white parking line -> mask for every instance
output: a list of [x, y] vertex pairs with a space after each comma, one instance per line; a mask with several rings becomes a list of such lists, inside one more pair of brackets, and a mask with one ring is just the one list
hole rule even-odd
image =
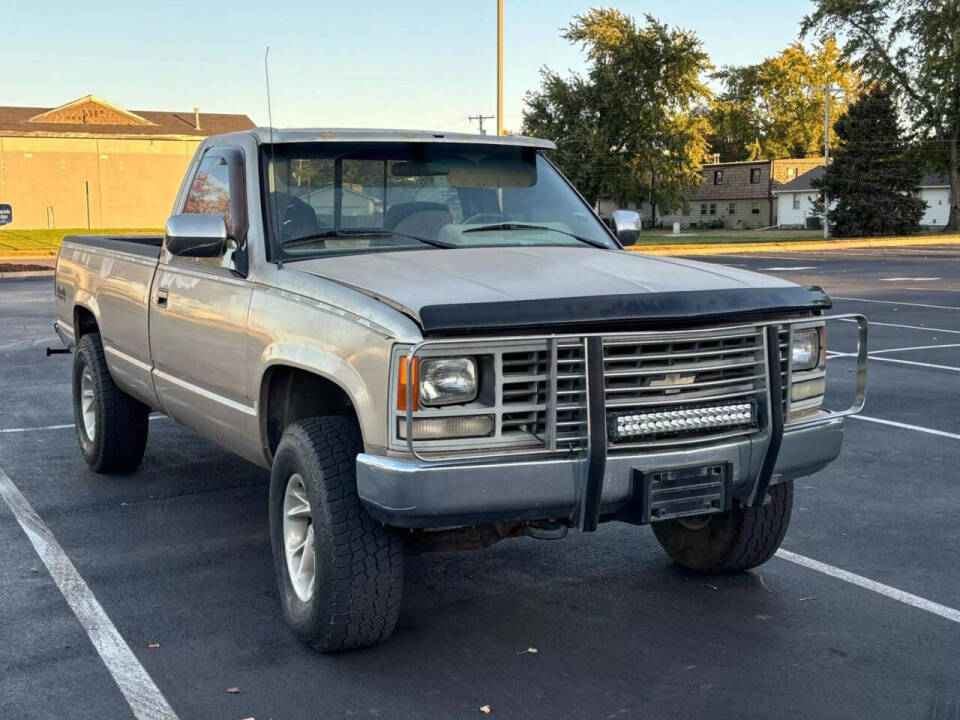
[[894, 421], [877, 418], [860, 414], [850, 415], [851, 418], [863, 421], [886, 425], [894, 427], [916, 431], [937, 436], [960, 440], [960, 434], [957, 434], [920, 426]]
[[72, 428], [76, 426], [72, 423], [68, 424], [53, 425], [29, 428], [10, 428], [0, 429], [0, 434], [7, 433], [18, 433], [34, 431], [49, 430]]
[[760, 268], [761, 271], [786, 271], [809, 270], [816, 269], [818, 266], [773, 266], [771, 267]]
[[[871, 361], [884, 362], [936, 369], [956, 372], [960, 372], [960, 367], [914, 361], [904, 360], [896, 358], [882, 357], [877, 356], [870, 352], [867, 357]], [[845, 359], [857, 357], [856, 353], [828, 351], [826, 356], [830, 359]]]
[[109, 618], [52, 533], [9, 477], [0, 468], [0, 494], [28, 538], [94, 646], [138, 720], [177, 720], [177, 715], [138, 660]]
[[834, 300], [843, 300], [861, 302], [883, 304], [918, 307], [953, 310], [960, 310], [960, 307], [954, 306], [947, 306], [907, 302], [895, 301], [888, 301], [850, 297], [832, 296]]
[[940, 277], [893, 277], [889, 278], [880, 278], [879, 281], [890, 282], [913, 281], [915, 282], [932, 281], [937, 281], [943, 279]]
[[[872, 326], [880, 326], [923, 331], [941, 333], [956, 334], [960, 334], [960, 330], [946, 329], [900, 324], [889, 323], [870, 320], [869, 323]], [[856, 320], [850, 319], [842, 319], [841, 322], [856, 322]]]
[[944, 344], [934, 345], [914, 346], [897, 348], [874, 350], [869, 352], [870, 355], [882, 353], [902, 352], [918, 350], [936, 349], [943, 348], [953, 348], [960, 347], [960, 343], [956, 343], [952, 344]]
[[895, 358], [879, 357], [870, 354], [869, 359], [873, 361], [893, 363], [934, 369], [951, 371], [956, 372], [960, 372], [960, 367], [950, 366], [906, 360]]
[[[76, 427], [74, 423], [70, 423], [68, 424], [61, 424], [44, 426], [20, 428], [10, 428], [0, 429], [0, 434], [9, 433], [20, 433], [36, 431], [56, 430]], [[168, 416], [160, 414], [152, 415], [147, 419], [151, 421], [164, 419]]]
[[776, 556], [782, 559], [858, 586], [911, 606], [939, 616], [960, 624], [960, 611], [853, 573], [789, 551], [781, 549], [776, 552]]

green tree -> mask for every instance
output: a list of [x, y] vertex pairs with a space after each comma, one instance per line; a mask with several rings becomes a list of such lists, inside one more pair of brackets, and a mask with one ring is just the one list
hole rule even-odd
[[960, 3], [956, 0], [904, 0], [900, 2], [885, 0], [816, 0], [816, 10], [802, 22], [801, 33], [837, 33], [845, 38], [843, 53], [869, 77], [885, 82], [896, 91], [912, 121], [912, 129], [927, 158], [930, 169], [947, 171], [950, 181], [950, 216], [945, 230], [960, 231]]
[[[835, 234], [841, 237], [911, 233], [917, 230], [925, 208], [925, 202], [913, 194], [921, 180], [921, 172], [908, 157], [909, 148], [901, 133], [895, 105], [889, 92], [880, 85], [875, 85], [848, 109], [848, 113], [836, 122], [834, 130], [838, 143], [833, 160], [822, 179], [814, 182], [814, 187], [826, 191], [831, 204], [837, 203], [829, 213], [831, 221], [835, 223]], [[823, 205], [818, 203], [817, 209], [822, 213]]]
[[614, 9], [596, 10], [575, 17], [562, 36], [570, 42], [582, 44], [588, 60], [588, 72], [564, 77], [544, 67], [540, 89], [526, 93], [523, 133], [554, 139], [558, 147], [553, 159], [591, 203], [605, 196], [620, 202], [652, 199], [654, 203], [676, 208], [681, 203], [683, 188], [697, 183], [707, 150], [707, 119], [692, 110], [712, 96], [701, 77], [713, 67], [694, 33], [668, 27], [648, 15], [642, 25], [626, 14]]
[[858, 75], [844, 58], [834, 39], [828, 37], [808, 51], [801, 43], [793, 43], [777, 55], [755, 65], [741, 66], [726, 66], [712, 76], [723, 83], [723, 89], [711, 105], [707, 114], [711, 127], [711, 150], [720, 153], [722, 160], [746, 160], [756, 153], [755, 144], [760, 146], [760, 156], [768, 158], [801, 157], [821, 154], [823, 150], [824, 93], [822, 89], [828, 82], [846, 92], [831, 102], [831, 110], [836, 116], [844, 112], [859, 83]]

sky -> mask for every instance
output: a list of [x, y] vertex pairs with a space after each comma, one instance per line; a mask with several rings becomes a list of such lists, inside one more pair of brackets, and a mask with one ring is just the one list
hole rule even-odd
[[[145, 1], [0, 0], [0, 68], [0, 105], [54, 107], [90, 93], [131, 110], [160, 110], [245, 113], [259, 125], [268, 125], [263, 58], [269, 44], [273, 124], [277, 127], [385, 127], [472, 131], [467, 115], [492, 115], [496, 109], [496, 0], [317, 0]], [[756, 63], [797, 39], [799, 21], [812, 5], [805, 0], [748, 0], [735, 2], [712, 0], [621, 0], [613, 5], [639, 19], [648, 12], [662, 22], [696, 31], [715, 65]], [[563, 72], [583, 69], [582, 52], [558, 36], [575, 14], [614, 4], [566, 0], [504, 0], [504, 123], [507, 130], [520, 128], [524, 93], [538, 86], [541, 66]]]

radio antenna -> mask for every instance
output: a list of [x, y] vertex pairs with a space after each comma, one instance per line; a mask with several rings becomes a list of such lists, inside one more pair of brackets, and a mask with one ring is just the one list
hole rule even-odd
[[270, 46], [267, 46], [264, 58], [264, 63], [268, 112], [270, 147], [270, 181], [273, 188], [273, 202], [276, 218], [276, 238], [277, 262], [278, 269], [282, 269], [283, 265], [282, 250], [280, 246], [279, 236], [281, 232], [281, 228], [279, 204], [277, 196], [278, 192], [278, 186], [276, 180], [274, 157], [275, 148], [274, 143], [269, 69], [268, 59], [269, 59]]

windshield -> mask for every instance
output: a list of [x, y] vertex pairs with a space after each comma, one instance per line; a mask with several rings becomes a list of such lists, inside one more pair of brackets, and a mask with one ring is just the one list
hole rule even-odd
[[278, 144], [265, 149], [263, 155], [268, 191], [266, 207], [271, 249], [286, 261], [336, 254], [425, 249], [453, 249], [467, 247], [553, 245], [617, 247], [607, 230], [549, 162], [532, 149], [465, 144], [423, 143], [323, 143]]

